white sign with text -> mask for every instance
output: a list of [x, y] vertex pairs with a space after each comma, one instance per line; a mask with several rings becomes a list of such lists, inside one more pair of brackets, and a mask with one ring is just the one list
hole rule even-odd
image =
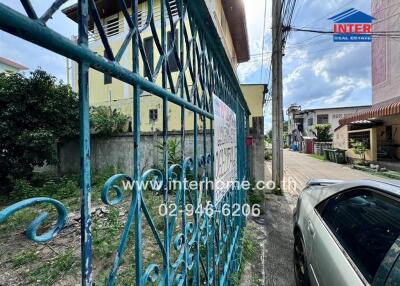
[[214, 126], [214, 167], [215, 171], [214, 184], [214, 201], [216, 206], [230, 189], [232, 185], [237, 179], [237, 135], [236, 114], [220, 99], [215, 95], [213, 95]]

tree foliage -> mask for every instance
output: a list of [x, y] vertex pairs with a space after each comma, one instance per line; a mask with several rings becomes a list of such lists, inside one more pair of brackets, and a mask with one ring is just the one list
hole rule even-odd
[[353, 152], [360, 157], [362, 165], [363, 163], [364, 165], [366, 160], [365, 160], [367, 148], [364, 142], [357, 141], [351, 140], [350, 144], [351, 144]]
[[110, 136], [114, 134], [122, 133], [129, 119], [129, 117], [123, 114], [116, 109], [112, 110], [108, 107], [104, 106], [100, 106], [96, 107], [91, 107], [91, 125], [95, 132], [99, 135], [106, 136]]
[[318, 124], [315, 126], [317, 138], [318, 143], [319, 142], [331, 142], [333, 137], [330, 131], [331, 129], [331, 125], [329, 124]]
[[0, 175], [1, 185], [0, 193], [7, 193], [10, 189], [11, 182], [17, 178], [30, 178], [34, 166], [43, 166], [46, 162], [50, 164], [56, 162], [56, 145], [64, 138], [78, 134], [79, 128], [79, 102], [76, 94], [72, 92], [70, 86], [57, 82], [56, 78], [41, 70], [36, 70], [27, 76], [22, 74], [0, 73]]

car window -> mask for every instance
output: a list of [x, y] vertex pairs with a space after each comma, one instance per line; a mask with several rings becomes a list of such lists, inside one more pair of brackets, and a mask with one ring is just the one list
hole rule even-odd
[[400, 203], [395, 199], [376, 192], [371, 190], [353, 190], [341, 194], [328, 200], [321, 205], [317, 207], [317, 210], [338, 241], [368, 282], [372, 282], [382, 260], [397, 238], [400, 234]]

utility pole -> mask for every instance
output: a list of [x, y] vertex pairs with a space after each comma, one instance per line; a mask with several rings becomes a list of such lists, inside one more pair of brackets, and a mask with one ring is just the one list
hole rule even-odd
[[273, 43], [272, 64], [272, 180], [275, 182], [277, 191], [281, 191], [281, 186], [283, 179], [283, 120], [282, 116], [283, 102], [282, 68], [283, 46], [282, 37], [282, 17], [281, 19], [282, 4], [281, 0], [272, 0], [272, 39]]

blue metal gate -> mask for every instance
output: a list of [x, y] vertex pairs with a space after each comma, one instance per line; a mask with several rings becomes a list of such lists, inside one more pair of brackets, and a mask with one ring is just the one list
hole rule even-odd
[[[177, 191], [176, 196], [171, 197], [168, 183], [172, 181], [186, 181], [190, 175], [192, 181], [203, 182], [213, 179], [214, 170], [213, 159], [213, 117], [212, 94], [218, 95], [236, 114], [237, 128], [237, 180], [242, 182], [247, 174], [245, 137], [249, 112], [236, 77], [214, 25], [204, 0], [177, 0], [178, 16], [173, 16], [169, 0], [160, 0], [161, 28], [157, 30], [153, 12], [156, 7], [153, 0], [148, 0], [148, 12], [144, 26], [138, 26], [138, 0], [132, 0], [129, 4], [124, 0], [118, 1], [129, 27], [129, 32], [119, 51], [115, 55], [111, 48], [101, 23], [95, 0], [78, 0], [79, 36], [77, 44], [46, 26], [47, 22], [66, 0], [56, 0], [40, 18], [28, 0], [21, 0], [27, 16], [23, 15], [0, 3], [0, 29], [78, 62], [79, 67], [81, 189], [81, 257], [82, 285], [93, 285], [92, 278], [91, 182], [89, 104], [88, 95], [89, 88], [88, 73], [90, 68], [102, 72], [133, 86], [133, 167], [132, 173], [115, 175], [106, 182], [102, 194], [102, 202], [111, 206], [121, 203], [125, 191], [119, 186], [122, 180], [137, 182], [132, 191], [132, 199], [107, 284], [112, 286], [118, 277], [118, 270], [128, 245], [128, 235], [132, 230], [134, 234], [135, 262], [131, 269], [136, 273], [131, 285], [231, 285], [230, 276], [239, 270], [241, 251], [240, 241], [245, 220], [244, 215], [232, 216], [233, 205], [245, 203], [245, 192], [239, 185], [227, 193], [220, 204], [215, 204], [212, 191], [189, 191], [184, 183]], [[140, 168], [141, 125], [140, 120], [140, 95], [143, 90], [163, 99], [163, 167], [142, 172]], [[58, 220], [54, 228], [41, 235], [36, 233], [47, 217], [44, 213], [33, 221], [27, 232], [28, 238], [39, 243], [51, 240], [60, 232], [66, 223], [67, 211], [61, 202], [48, 198], [32, 198], [8, 207], [0, 212], [0, 223], [19, 210], [40, 203], [48, 203], [57, 208]], [[192, 220], [182, 210], [175, 216], [164, 215], [164, 228], [161, 232], [155, 227], [154, 214], [150, 213], [144, 197], [144, 192], [158, 192], [167, 208], [176, 203], [179, 212], [191, 203], [196, 210], [210, 202], [211, 213], [195, 212]], [[170, 102], [181, 106], [181, 164], [168, 165], [168, 106]], [[150, 227], [158, 248], [155, 252], [162, 258], [162, 263], [148, 263], [143, 252], [143, 224]], [[144, 50], [141, 32], [150, 27], [160, 58], [152, 72]], [[105, 48], [105, 58], [88, 49], [88, 28], [89, 18], [93, 19]], [[194, 113], [194, 142], [192, 159], [186, 155], [189, 146], [185, 146], [185, 109]], [[118, 63], [132, 42], [132, 69], [128, 70]], [[168, 60], [169, 57], [175, 57], [179, 71], [178, 81], [174, 82]], [[141, 182], [160, 181], [161, 187], [149, 190], [143, 188]], [[173, 45], [167, 49], [167, 31], [171, 31]], [[230, 208], [229, 216], [224, 215], [221, 209], [225, 204]], [[139, 60], [144, 63], [143, 75], [139, 70]], [[156, 79], [162, 77], [162, 85], [156, 85]], [[203, 126], [200, 131], [197, 124], [201, 119]], [[207, 144], [207, 136], [211, 136], [211, 144]]]

